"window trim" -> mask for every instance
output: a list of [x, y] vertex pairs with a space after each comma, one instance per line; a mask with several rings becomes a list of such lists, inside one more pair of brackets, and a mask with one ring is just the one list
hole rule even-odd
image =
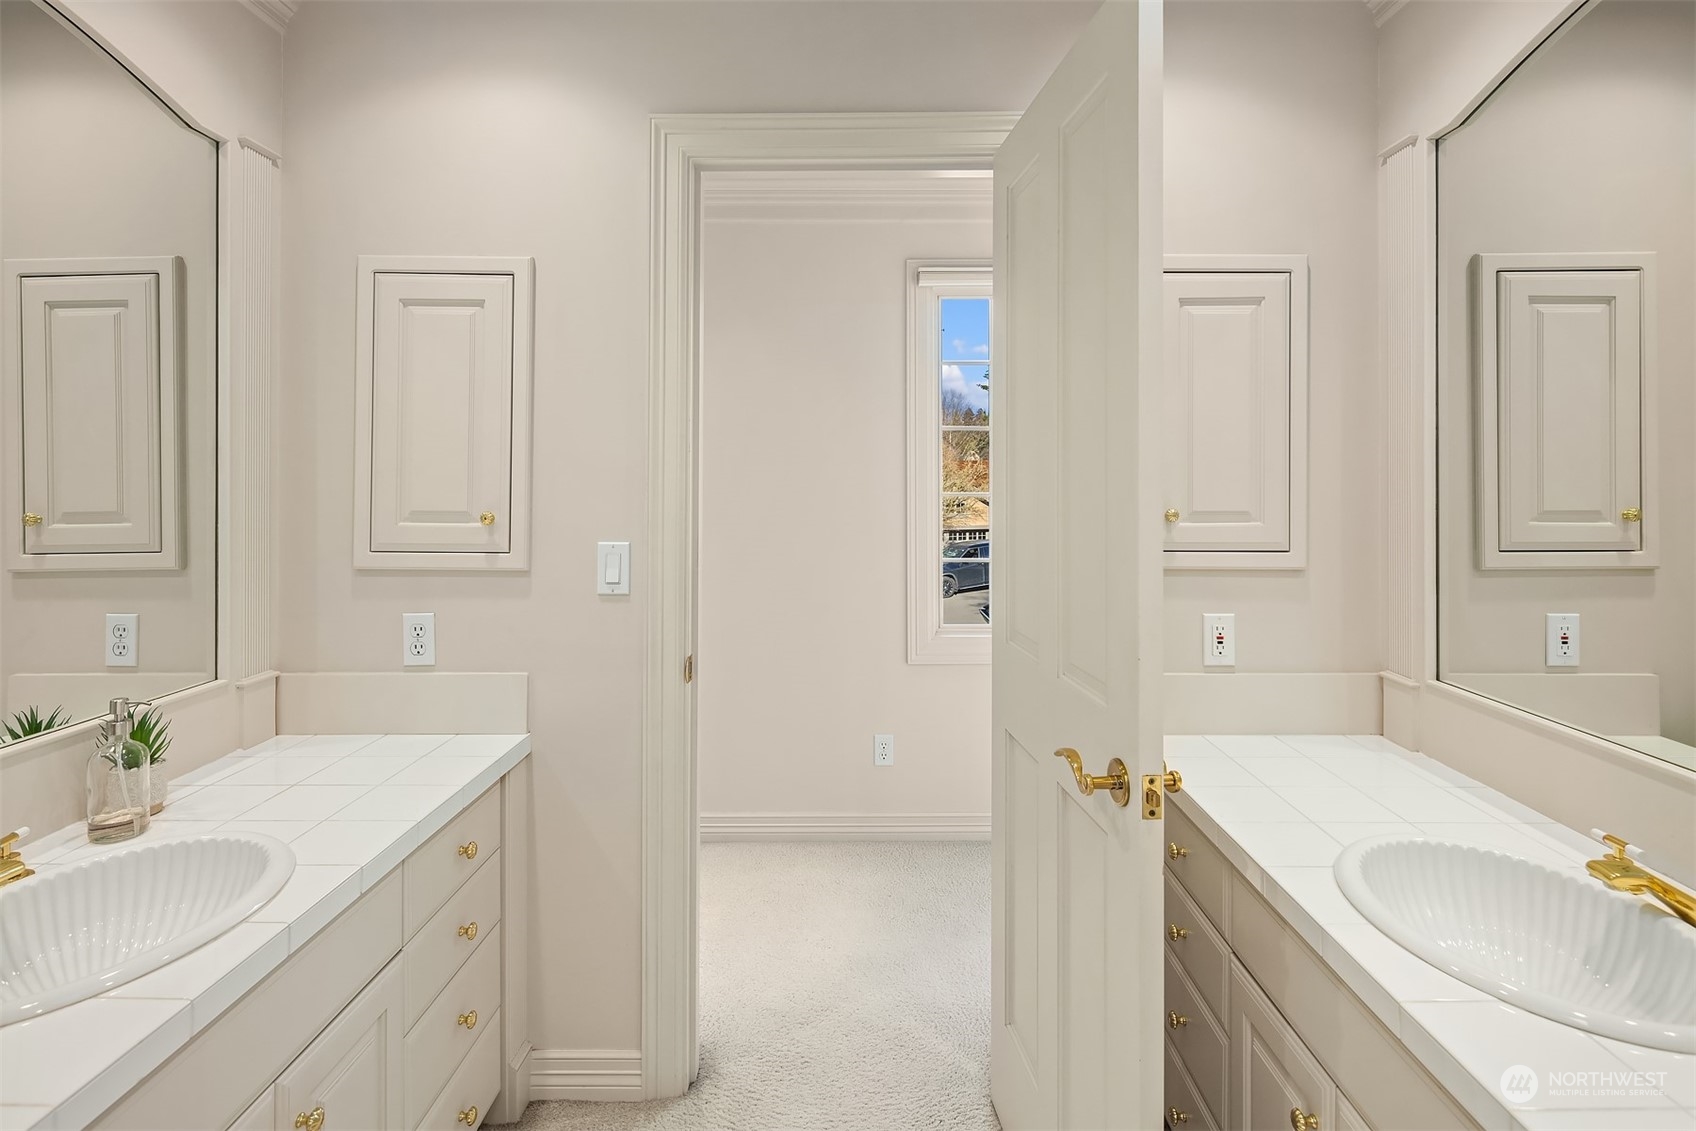
[[[907, 265], [908, 313], [908, 458], [908, 663], [913, 664], [989, 664], [992, 639], [990, 625], [945, 625], [942, 620], [942, 600], [939, 576], [943, 542], [940, 525], [941, 478], [940, 347], [940, 299], [952, 297], [991, 297], [991, 261], [987, 259], [949, 260], [908, 260]], [[992, 523], [994, 483], [990, 488]]]

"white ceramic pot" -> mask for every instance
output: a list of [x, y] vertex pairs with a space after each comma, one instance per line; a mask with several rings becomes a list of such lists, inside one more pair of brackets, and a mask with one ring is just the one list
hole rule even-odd
[[[124, 805], [124, 788], [119, 779], [120, 772], [129, 778], [129, 790], [132, 798], [140, 788], [141, 771], [137, 769], [121, 771], [118, 767], [110, 767], [107, 776], [107, 794], [109, 807], [118, 808]], [[149, 769], [149, 812], [156, 815], [162, 810], [168, 791], [168, 779], [160, 766], [154, 763]]]

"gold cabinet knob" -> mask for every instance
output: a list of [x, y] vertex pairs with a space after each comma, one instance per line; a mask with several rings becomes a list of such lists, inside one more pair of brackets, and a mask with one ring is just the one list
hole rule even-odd
[[316, 1107], [309, 1113], [303, 1112], [296, 1115], [292, 1126], [301, 1131], [319, 1131], [323, 1126], [325, 1118], [325, 1111], [321, 1105]]
[[1621, 512], [1621, 519], [1628, 523], [1636, 523], [1641, 521], [1642, 517], [1642, 512], [1640, 507], [1633, 506], [1625, 508]]
[[469, 860], [475, 860], [479, 850], [477, 842], [473, 840], [458, 847], [457, 854]]
[[479, 519], [481, 525], [488, 527], [493, 526], [496, 521], [496, 516], [494, 512], [490, 511], [485, 511], [480, 514]]
[[1164, 513], [1164, 518], [1167, 523], [1177, 523], [1181, 517], [1180, 511], [1175, 508], [1169, 508]]
[[475, 920], [457, 928], [457, 935], [471, 941], [475, 940], [478, 934], [478, 924]]
[[1305, 1113], [1298, 1107], [1291, 1110], [1290, 1120], [1293, 1131], [1319, 1131], [1320, 1121], [1316, 1114]]
[[1174, 1107], [1170, 1107], [1167, 1114], [1168, 1122], [1174, 1125], [1183, 1124], [1189, 1122], [1190, 1118], [1189, 1114]]
[[473, 1105], [467, 1109], [460, 1111], [456, 1117], [457, 1121], [471, 1127], [476, 1126], [479, 1116], [479, 1110], [477, 1106]]
[[41, 525], [43, 521], [42, 515], [31, 512], [24, 514], [22, 519], [24, 527], [33, 527]]
[[1187, 938], [1190, 933], [1189, 929], [1182, 927], [1175, 923], [1169, 925], [1168, 932], [1168, 937], [1173, 941], [1180, 941]]
[[1122, 760], [1116, 757], [1108, 762], [1108, 773], [1104, 775], [1091, 775], [1084, 771], [1081, 757], [1075, 749], [1061, 747], [1054, 752], [1055, 756], [1064, 758], [1070, 766], [1080, 793], [1086, 796], [1092, 795], [1097, 789], [1107, 789], [1116, 804], [1123, 807], [1128, 805], [1131, 789], [1131, 781], [1128, 769]]
[[1190, 851], [1186, 848], [1174, 842], [1168, 845], [1167, 854], [1169, 858], [1175, 860], [1187, 857]]
[[1174, 1030], [1187, 1026], [1190, 1018], [1174, 1011], [1169, 1011], [1167, 1020], [1169, 1027]]
[[476, 1010], [471, 1010], [458, 1016], [457, 1023], [469, 1030], [475, 1029], [478, 1019], [478, 1014]]

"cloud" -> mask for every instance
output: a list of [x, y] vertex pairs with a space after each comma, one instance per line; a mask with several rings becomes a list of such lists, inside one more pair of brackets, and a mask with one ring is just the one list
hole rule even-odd
[[988, 392], [979, 386], [983, 383], [980, 377], [968, 377], [960, 365], [944, 364], [941, 369], [941, 386], [944, 393], [954, 392], [962, 396], [968, 405], [974, 408], [983, 409], [988, 408]]
[[987, 357], [989, 353], [989, 348], [987, 344], [970, 345], [964, 338], [954, 338], [951, 343], [956, 354], [962, 354], [969, 353], [974, 355]]

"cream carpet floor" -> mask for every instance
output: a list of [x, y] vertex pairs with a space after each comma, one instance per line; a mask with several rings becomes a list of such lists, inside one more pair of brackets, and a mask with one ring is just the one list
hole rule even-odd
[[720, 843], [701, 846], [700, 1076], [685, 1097], [664, 1101], [598, 1104], [559, 1101], [532, 1104], [519, 1126], [527, 1131], [777, 1131], [999, 1128], [988, 1095], [990, 846], [971, 842], [850, 842], [842, 843]]

